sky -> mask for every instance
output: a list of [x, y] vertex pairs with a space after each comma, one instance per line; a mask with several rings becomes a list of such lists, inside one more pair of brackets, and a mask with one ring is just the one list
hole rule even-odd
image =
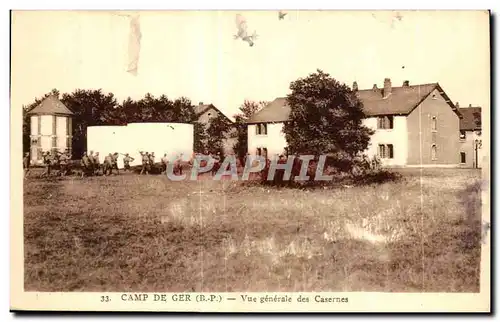
[[[489, 17], [487, 12], [473, 11], [373, 11], [289, 11], [283, 20], [278, 20], [278, 11], [139, 11], [142, 38], [137, 76], [126, 72], [128, 61], [129, 18], [124, 13], [108, 11], [14, 11], [12, 15], [11, 48], [11, 108], [20, 108], [55, 88], [62, 92], [71, 92], [78, 88], [97, 89], [114, 93], [120, 102], [128, 97], [139, 99], [149, 92], [156, 96], [164, 94], [173, 99], [184, 95], [194, 102], [212, 103], [227, 115], [234, 115], [244, 100], [269, 101], [288, 94], [290, 82], [321, 69], [349, 87], [356, 80], [360, 89], [371, 88], [375, 83], [382, 88], [384, 78], [390, 78], [394, 86], [401, 86], [405, 79], [411, 84], [438, 82], [454, 102], [460, 102], [460, 106], [480, 106], [490, 109]], [[249, 33], [256, 32], [258, 36], [253, 47], [233, 36], [237, 31], [235, 17], [238, 13], [246, 18]]]

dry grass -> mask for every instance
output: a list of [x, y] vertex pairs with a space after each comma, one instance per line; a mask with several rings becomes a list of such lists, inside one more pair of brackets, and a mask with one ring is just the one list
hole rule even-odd
[[24, 186], [25, 288], [30, 291], [316, 291], [479, 292], [480, 236], [480, 214], [479, 171], [459, 169], [425, 169], [422, 176], [418, 170], [403, 170], [404, 178], [402, 182], [360, 187], [314, 190], [280, 189], [206, 180], [197, 182], [172, 182], [163, 176], [141, 176], [129, 174], [117, 176], [79, 179], [75, 177], [53, 180], [27, 179]]

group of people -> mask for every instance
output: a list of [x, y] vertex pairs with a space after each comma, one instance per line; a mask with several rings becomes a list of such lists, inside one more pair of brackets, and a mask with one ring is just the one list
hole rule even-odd
[[[86, 176], [99, 175], [102, 170], [102, 175], [108, 176], [112, 174], [113, 170], [116, 170], [116, 173], [119, 174], [118, 160], [120, 153], [116, 152], [112, 154], [112, 152], [105, 156], [102, 164], [100, 163], [100, 159], [99, 152], [94, 153], [92, 150], [90, 153], [84, 152], [80, 162], [82, 170], [81, 176], [83, 177]], [[130, 162], [134, 162], [134, 158], [127, 153], [123, 154], [124, 170], [130, 170]]]
[[[155, 161], [155, 155], [153, 151], [152, 153], [140, 151], [140, 153], [142, 160], [142, 165], [140, 175], [145, 174], [147, 175], [153, 171], [154, 172], [156, 164]], [[183, 153], [180, 153], [174, 161], [174, 166], [173, 171], [177, 174], [182, 174], [182, 168], [183, 170], [182, 163]], [[160, 170], [159, 168], [161, 174], [165, 174], [167, 172], [167, 168], [170, 161], [166, 153], [160, 160]]]
[[[84, 152], [80, 160], [80, 173], [81, 177], [102, 175], [107, 176], [112, 175], [114, 170], [118, 175], [120, 171], [118, 164], [119, 156], [123, 155], [123, 169], [126, 171], [131, 171], [131, 163], [136, 160], [127, 153], [123, 154], [118, 152], [106, 154], [101, 164], [101, 158], [99, 152], [89, 152]], [[57, 168], [56, 175], [60, 176], [64, 176], [68, 174], [70, 169], [70, 162], [71, 158], [67, 148], [64, 152], [56, 151], [48, 151], [43, 153], [43, 162], [45, 169], [40, 177], [49, 177]], [[146, 152], [140, 151], [141, 161], [141, 167], [140, 174], [160, 173], [165, 175], [170, 161], [166, 153], [160, 159], [159, 165], [155, 164], [155, 152]], [[214, 163], [211, 172], [214, 176], [219, 170], [223, 159], [220, 152], [212, 154], [207, 152], [203, 155], [206, 155], [213, 159]], [[181, 152], [173, 161], [173, 171], [175, 175], [183, 175], [183, 155]], [[25, 176], [28, 176], [30, 169], [30, 153], [25, 153], [23, 160], [23, 167], [25, 171]], [[251, 156], [248, 154], [241, 159], [237, 159], [238, 168], [246, 163], [246, 159]], [[197, 154], [195, 153], [187, 163], [192, 164]], [[202, 161], [200, 166], [204, 167], [207, 161]]]
[[[67, 149], [63, 152], [55, 150], [51, 151], [47, 151], [42, 154], [43, 163], [45, 167], [45, 171], [41, 175], [41, 177], [46, 177], [50, 176], [53, 169], [59, 169], [58, 175], [64, 176], [68, 173], [69, 169], [68, 165], [71, 157]], [[31, 166], [30, 153], [26, 152], [23, 157], [23, 161], [24, 177], [28, 176], [30, 171]]]

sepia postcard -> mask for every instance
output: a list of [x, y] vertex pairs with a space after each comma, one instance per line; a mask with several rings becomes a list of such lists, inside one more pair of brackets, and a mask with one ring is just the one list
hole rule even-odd
[[76, 11], [11, 11], [11, 227], [11, 311], [301, 312], [491, 312], [490, 135], [490, 11], [345, 11], [276, 9], [263, 11]]

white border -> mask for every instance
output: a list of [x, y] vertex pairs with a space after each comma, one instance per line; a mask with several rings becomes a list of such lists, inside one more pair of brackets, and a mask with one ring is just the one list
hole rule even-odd
[[[272, 2], [259, 0], [242, 2], [210, 1], [211, 2], [193, 1], [172, 2], [167, 5], [159, 5], [159, 1], [144, 0], [139, 2], [122, 1], [87, 0], [89, 1], [46, 1], [42, 2], [30, 1], [3, 1], [0, 6], [5, 6], [7, 10], [2, 10], [4, 21], [1, 26], [1, 34], [4, 38], [5, 45], [9, 39], [9, 31], [10, 25], [8, 9], [22, 9], [26, 10], [39, 9], [100, 9], [139, 9], [194, 9], [278, 9], [394, 9], [491, 9], [495, 12], [499, 2], [481, 0], [457, 2], [443, 2], [439, 3], [434, 0], [424, 0], [412, 2], [390, 1], [360, 1], [338, 2], [333, 3], [324, 1], [276, 1]], [[9, 107], [9, 46], [4, 46], [2, 51], [4, 83], [3, 100], [4, 106]], [[1, 119], [5, 126], [0, 127], [3, 132], [1, 136], [2, 140], [2, 151], [10, 151], [10, 114], [7, 107], [1, 110], [5, 114]], [[2, 245], [6, 255], [10, 251], [8, 230], [10, 206], [1, 218], [5, 221], [3, 227], [7, 230], [3, 235], [4, 241]], [[10, 198], [10, 188], [8, 180], [2, 180], [3, 185], [1, 195], [4, 199], [1, 205], [9, 205]], [[9, 165], [9, 158], [0, 158], [0, 169], [7, 169]], [[9, 287], [5, 287], [2, 296], [3, 303], [9, 303]], [[9, 269], [4, 266], [3, 273], [7, 273], [4, 285], [9, 285]], [[498, 92], [498, 85], [492, 90]], [[495, 107], [496, 100], [490, 104]], [[495, 234], [498, 228], [493, 227]], [[495, 69], [491, 74], [497, 74]], [[498, 34], [493, 36], [497, 40]], [[432, 319], [432, 317], [423, 317], [427, 319]], [[492, 247], [495, 252], [497, 247]], [[136, 317], [138, 320], [143, 317]], [[448, 6], [449, 3], [454, 6]], [[493, 198], [497, 199], [495, 194]]]

